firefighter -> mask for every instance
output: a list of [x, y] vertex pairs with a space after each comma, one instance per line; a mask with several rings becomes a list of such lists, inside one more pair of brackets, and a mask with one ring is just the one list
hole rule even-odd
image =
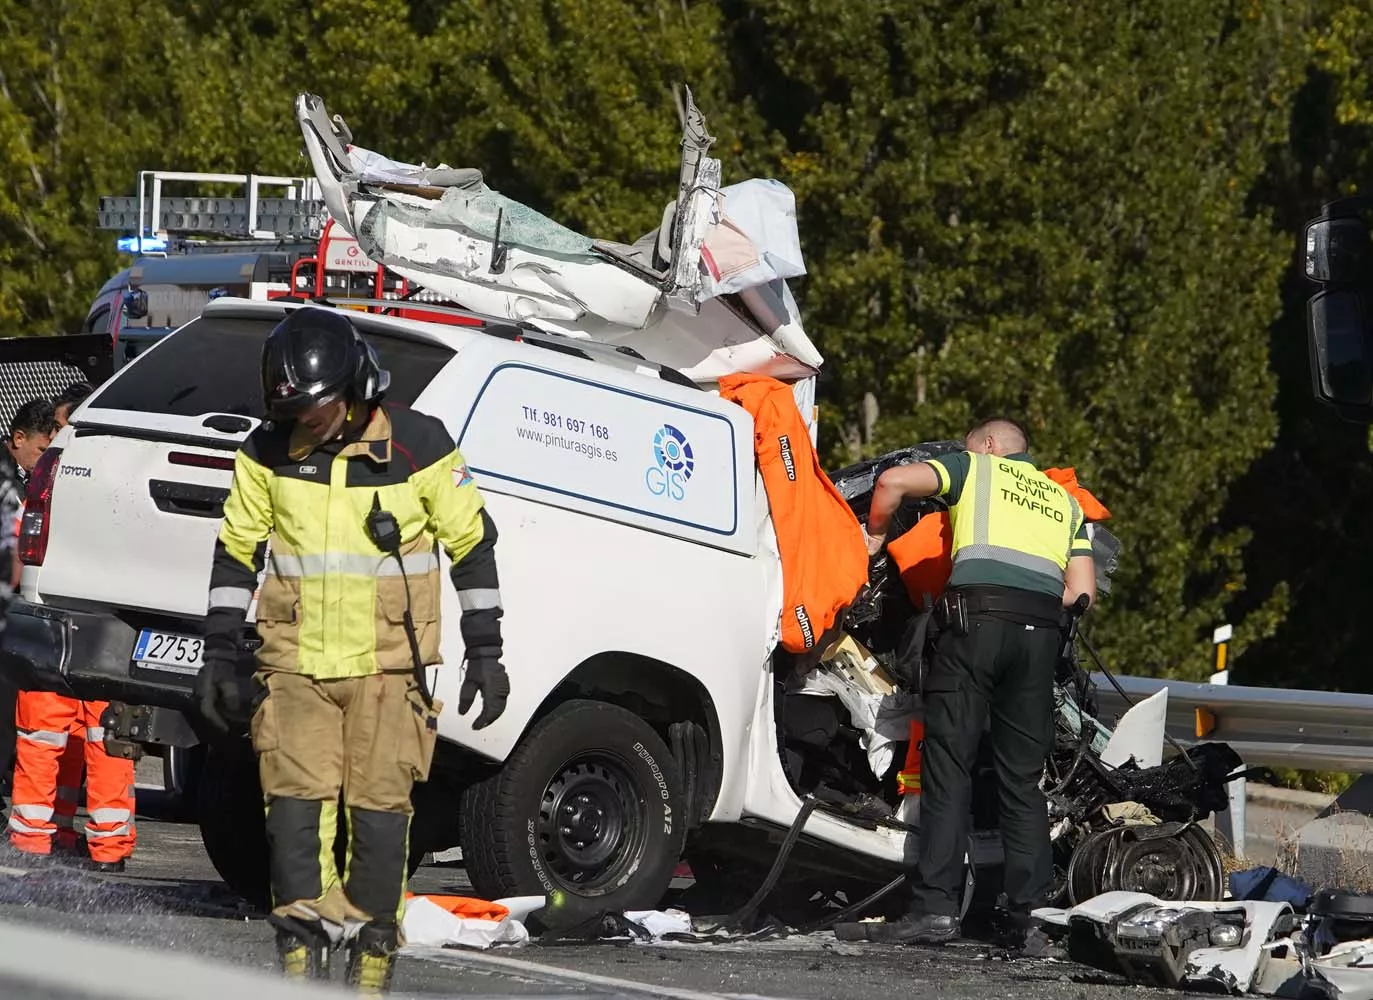
[[990, 708], [992, 753], [999, 787], [1000, 823], [1005, 852], [1004, 885], [1012, 945], [1030, 953], [1046, 944], [1029, 919], [1031, 910], [1045, 902], [1053, 875], [1046, 802], [1039, 785], [1052, 737], [1053, 687], [1065, 610], [1083, 596], [1095, 599], [1095, 568], [1083, 513], [1076, 499], [1034, 467], [1023, 427], [1005, 418], [981, 422], [966, 436], [964, 452], [886, 470], [876, 483], [867, 526], [870, 554], [881, 551], [890, 519], [905, 498], [938, 495], [948, 499], [953, 536], [952, 575], [935, 611], [941, 630], [923, 696], [925, 709], [920, 837], [911, 914], [868, 935], [891, 942], [942, 943], [960, 936], [959, 902], [969, 821], [973, 765]]
[[[272, 915], [282, 970], [292, 978], [327, 978], [331, 949], [347, 946], [346, 980], [364, 994], [389, 990], [404, 898], [412, 783], [428, 778], [441, 702], [430, 700], [423, 667], [439, 663], [439, 544], [451, 558], [467, 661], [458, 710], [464, 715], [480, 691], [483, 706], [473, 728], [485, 728], [503, 713], [510, 686], [502, 663], [501, 606], [495, 557], [496, 529], [463, 459], [440, 420], [381, 400], [391, 378], [348, 318], [331, 308], [298, 308], [272, 330], [264, 345], [260, 371], [267, 421], [248, 436], [239, 452], [213, 559], [199, 696], [203, 717], [222, 730], [250, 715], [251, 739], [258, 754], [271, 859]], [[256, 611], [257, 670], [248, 686], [237, 668], [243, 624], [265, 565]], [[333, 858], [340, 792], [346, 814], [349, 863], [342, 881]]]

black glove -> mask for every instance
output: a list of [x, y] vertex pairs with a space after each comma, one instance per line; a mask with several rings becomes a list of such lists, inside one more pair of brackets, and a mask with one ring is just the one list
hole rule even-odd
[[197, 677], [195, 688], [201, 714], [212, 727], [227, 735], [231, 729], [231, 724], [243, 725], [251, 715], [251, 679], [239, 676], [234, 659], [226, 656], [210, 654]]
[[510, 690], [508, 675], [498, 657], [488, 654], [479, 654], [468, 658], [465, 678], [460, 690], [458, 709], [460, 715], [464, 715], [472, 705], [476, 694], [481, 691], [483, 705], [482, 710], [473, 723], [474, 730], [479, 730], [491, 724], [503, 713]]

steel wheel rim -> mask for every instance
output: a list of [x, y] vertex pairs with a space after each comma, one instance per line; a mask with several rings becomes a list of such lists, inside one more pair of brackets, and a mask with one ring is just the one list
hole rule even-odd
[[1176, 901], [1188, 900], [1194, 895], [1197, 872], [1195, 861], [1184, 844], [1174, 838], [1155, 841], [1137, 841], [1125, 846], [1120, 863], [1119, 885], [1123, 890], [1149, 894], [1161, 899]]
[[639, 864], [646, 840], [647, 824], [642, 796], [632, 773], [618, 757], [601, 752], [576, 755], [561, 766], [542, 791], [536, 828], [540, 855], [550, 875], [565, 888], [577, 894], [592, 895], [607, 891], [622, 881], [625, 874]]

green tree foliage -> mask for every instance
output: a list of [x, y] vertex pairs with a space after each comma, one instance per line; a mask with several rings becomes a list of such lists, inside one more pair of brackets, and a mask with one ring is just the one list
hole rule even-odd
[[429, 113], [453, 132], [448, 144], [437, 134], [436, 143], [488, 171], [488, 182], [514, 198], [531, 201], [562, 223], [606, 239], [630, 241], [658, 226], [667, 201], [675, 197], [681, 133], [678, 111], [681, 86], [689, 85], [724, 149], [715, 151], [732, 167], [739, 146], [729, 138], [747, 126], [723, 101], [725, 68], [718, 59], [719, 14], [713, 4], [657, 0], [597, 4], [574, 0], [552, 0], [537, 4], [450, 4], [427, 42], [437, 91]]
[[[718, 139], [727, 179], [776, 176], [796, 191], [809, 272], [798, 285], [810, 331], [827, 358], [821, 445], [831, 463], [961, 431], [975, 415], [999, 409], [1025, 416], [1042, 462], [1074, 466], [1114, 511], [1125, 547], [1116, 590], [1092, 627], [1111, 663], [1123, 671], [1200, 676], [1207, 670], [1210, 628], [1231, 617], [1240, 628], [1235, 649], [1274, 659], [1305, 641], [1281, 620], [1332, 601], [1330, 581], [1292, 559], [1304, 512], [1272, 485], [1272, 471], [1297, 467], [1331, 495], [1320, 511], [1323, 537], [1359, 536], [1347, 555], [1350, 571], [1373, 536], [1357, 513], [1370, 486], [1365, 437], [1333, 427], [1304, 400], [1305, 358], [1283, 281], [1297, 225], [1322, 194], [1363, 179], [1366, 155], [1346, 144], [1332, 160], [1323, 143], [1357, 143], [1373, 119], [1366, 17], [1358, 5], [1150, 0], [1134, 4], [783, 0], [543, 0], [539, 3], [245, 0], [237, 5], [159, 0], [0, 0], [7, 50], [0, 64], [0, 319], [9, 333], [74, 328], [114, 261], [111, 235], [93, 230], [98, 195], [130, 192], [138, 168], [304, 172], [290, 98], [308, 88], [349, 121], [360, 144], [399, 158], [483, 168], [491, 185], [593, 236], [628, 241], [654, 227], [675, 187], [680, 86], [690, 84]], [[1359, 472], [1340, 464], [1361, 447]], [[1349, 616], [1350, 649], [1363, 634]]]
[[[172, 135], [159, 81], [178, 70], [173, 54], [184, 36], [165, 5], [115, 0], [111, 2], [0, 0], [0, 35], [6, 40], [0, 62], [0, 324], [10, 330], [46, 332], [83, 317], [84, 308], [114, 265], [112, 242], [94, 237], [93, 227], [99, 193], [125, 192], [138, 169], [157, 157]], [[144, 51], [148, 40], [167, 42], [165, 50]]]
[[[1285, 98], [1297, 56], [1273, 12], [1168, 1], [1084, 10], [1076, 4], [924, 3], [842, 5], [778, 0], [748, 5], [735, 62], [752, 66], [761, 114], [782, 136], [786, 177], [800, 193], [812, 275], [804, 304], [833, 370], [829, 426], [858, 426], [862, 394], [872, 391], [883, 415], [874, 441], [831, 441], [831, 454], [959, 433], [975, 415], [1001, 409], [1027, 416], [1041, 459], [1074, 465], [1115, 511], [1127, 552], [1100, 639], [1112, 662], [1135, 672], [1200, 674], [1207, 666], [1206, 636], [1244, 585], [1241, 556], [1248, 532], [1216, 527], [1229, 484], [1269, 447], [1275, 429], [1264, 331], [1278, 311], [1277, 284], [1289, 247], [1245, 201], [1287, 125]], [[1248, 616], [1242, 637], [1271, 630], [1283, 596], [1275, 587]]]
[[[1256, 538], [1246, 555], [1251, 580], [1260, 588], [1281, 580], [1291, 591], [1292, 610], [1272, 637], [1253, 648], [1237, 665], [1237, 682], [1373, 692], [1366, 664], [1369, 637], [1367, 609], [1373, 604], [1373, 578], [1367, 570], [1373, 555], [1373, 471], [1368, 428], [1343, 422], [1313, 401], [1307, 355], [1305, 305], [1314, 289], [1299, 276], [1294, 257], [1283, 286], [1284, 311], [1271, 330], [1270, 358], [1280, 384], [1276, 404], [1281, 429], [1273, 446], [1237, 485], [1230, 520], [1251, 526]], [[1315, 5], [1299, 28], [1308, 57], [1299, 86], [1289, 104], [1289, 141], [1274, 148], [1256, 199], [1270, 208], [1281, 231], [1293, 235], [1330, 199], [1371, 190], [1373, 179], [1373, 17], [1363, 6], [1336, 2]], [[1235, 603], [1242, 614], [1252, 599], [1247, 592]]]

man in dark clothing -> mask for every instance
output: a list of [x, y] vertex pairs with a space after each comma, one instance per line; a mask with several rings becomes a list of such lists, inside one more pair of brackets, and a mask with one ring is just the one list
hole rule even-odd
[[9, 456], [18, 467], [24, 481], [50, 443], [58, 428], [53, 404], [45, 399], [34, 399], [21, 406], [12, 418], [6, 443]]
[[953, 534], [953, 571], [938, 610], [942, 628], [924, 693], [925, 727], [920, 845], [911, 914], [871, 935], [892, 942], [940, 943], [960, 935], [959, 904], [970, 815], [972, 771], [989, 708], [991, 713], [991, 746], [999, 788], [1000, 822], [1005, 854], [1004, 889], [1012, 923], [1022, 945], [1031, 936], [1030, 910], [1044, 904], [1053, 874], [1047, 808], [1039, 783], [1052, 738], [1053, 686], [1064, 610], [1083, 595], [1095, 599], [1095, 569], [1083, 514], [1075, 499], [1034, 466], [1023, 427], [1003, 418], [980, 423], [966, 436], [965, 451], [885, 471], [876, 484], [867, 527], [870, 553], [880, 552], [890, 518], [906, 497], [942, 496], [948, 500]]
[[[10, 574], [0, 574], [0, 616], [11, 597], [18, 577], [17, 530], [10, 530], [17, 522], [20, 515], [22, 492], [20, 471], [9, 454], [0, 452], [0, 524], [8, 529], [0, 532], [0, 566], [14, 567]], [[15, 721], [15, 707], [18, 690], [7, 678], [0, 676], [0, 796], [8, 798], [11, 791], [16, 736]], [[0, 631], [3, 631], [3, 617], [0, 617]]]

